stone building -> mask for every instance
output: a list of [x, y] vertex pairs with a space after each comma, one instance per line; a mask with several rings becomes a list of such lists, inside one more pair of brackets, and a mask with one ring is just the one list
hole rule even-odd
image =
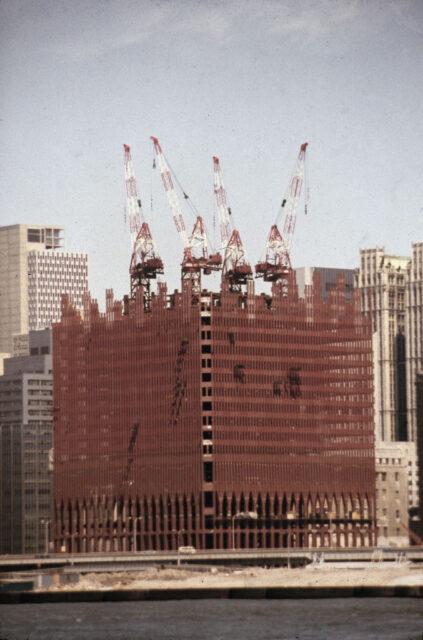
[[[360, 265], [355, 275], [355, 286], [360, 289], [363, 311], [371, 316], [373, 333], [375, 415], [377, 492], [379, 500], [383, 494], [386, 500], [378, 505], [379, 524], [378, 535], [399, 545], [407, 534], [403, 526], [398, 527], [397, 508], [397, 483], [382, 483], [381, 479], [392, 475], [405, 477], [399, 480], [401, 486], [407, 486], [407, 501], [400, 504], [400, 520], [408, 527], [415, 516], [419, 502], [418, 488], [419, 466], [417, 452], [417, 440], [423, 436], [418, 433], [418, 389], [417, 382], [419, 373], [423, 370], [423, 242], [412, 244], [412, 257], [385, 254], [384, 248], [364, 249], [360, 250]], [[406, 504], [409, 514], [405, 513]]]

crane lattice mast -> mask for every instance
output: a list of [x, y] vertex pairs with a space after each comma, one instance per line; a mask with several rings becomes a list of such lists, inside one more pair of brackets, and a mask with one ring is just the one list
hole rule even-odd
[[209, 254], [206, 231], [204, 222], [201, 216], [197, 216], [191, 236], [188, 240], [188, 238], [183, 216], [179, 201], [174, 185], [169, 167], [160, 145], [159, 141], [156, 137], [150, 136], [153, 143], [170, 209], [175, 223], [176, 228], [184, 248], [184, 255], [182, 263], [182, 283], [190, 282], [193, 294], [198, 296], [201, 291], [201, 273], [208, 274], [212, 271], [220, 269], [222, 260], [220, 254]]
[[156, 250], [154, 241], [148, 224], [143, 218], [141, 201], [138, 195], [130, 149], [129, 145], [124, 145], [124, 158], [126, 190], [129, 222], [132, 246], [132, 252], [130, 264], [130, 282], [131, 298], [135, 298], [137, 288], [142, 285], [144, 289], [144, 305], [146, 310], [150, 309], [151, 293], [150, 281], [164, 272], [163, 263]]
[[223, 179], [219, 158], [213, 156], [214, 170], [214, 189], [219, 217], [219, 221], [222, 250], [224, 254], [222, 274], [222, 280], [228, 280], [230, 291], [235, 292], [240, 291], [242, 285], [252, 278], [252, 270], [247, 258], [246, 250], [243, 244], [238, 230], [233, 230], [229, 216], [231, 212], [227, 200], [227, 195]]
[[[296, 221], [298, 207], [303, 183], [306, 152], [308, 142], [301, 145], [295, 168], [289, 184], [288, 193], [287, 197], [283, 201], [275, 223], [271, 228], [266, 244], [265, 257], [264, 261], [258, 263], [255, 268], [256, 272], [256, 277], [263, 277], [264, 280], [270, 282], [276, 282], [286, 277], [292, 271], [291, 256], [291, 250]], [[282, 235], [278, 228], [278, 222], [282, 214], [286, 209], [286, 213]]]

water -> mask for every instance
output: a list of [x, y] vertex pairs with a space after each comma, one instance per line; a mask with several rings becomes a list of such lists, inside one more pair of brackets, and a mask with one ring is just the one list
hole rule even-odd
[[218, 600], [149, 602], [0, 605], [0, 640], [175, 640], [396, 640], [423, 640], [423, 602], [413, 598], [348, 598], [344, 599], [298, 600]]

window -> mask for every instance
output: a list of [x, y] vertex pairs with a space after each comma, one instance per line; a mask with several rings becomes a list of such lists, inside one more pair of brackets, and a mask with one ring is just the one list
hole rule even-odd
[[204, 494], [204, 506], [207, 507], [213, 507], [213, 492], [209, 491], [206, 491]]
[[27, 236], [28, 242], [34, 242], [38, 243], [43, 241], [43, 237], [42, 239], [43, 234], [41, 229], [28, 229], [27, 232]]
[[212, 462], [205, 462], [204, 465], [204, 482], [213, 482], [213, 466]]

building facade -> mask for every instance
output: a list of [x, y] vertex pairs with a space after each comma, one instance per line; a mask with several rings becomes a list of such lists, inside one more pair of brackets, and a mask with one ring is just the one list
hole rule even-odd
[[406, 410], [408, 434], [408, 440], [414, 442], [423, 437], [423, 432], [418, 432], [418, 414], [417, 410], [419, 389], [418, 376], [423, 374], [423, 242], [412, 244], [412, 253], [407, 272], [407, 279], [405, 293], [405, 328], [406, 342], [405, 346], [406, 376], [406, 389], [407, 405]]
[[370, 314], [375, 338], [375, 380], [377, 395], [377, 403], [375, 409], [375, 426], [376, 440], [385, 442], [408, 441], [406, 412], [405, 357], [405, 296], [409, 258], [390, 255], [386, 255], [383, 248], [360, 250], [360, 266], [355, 280], [361, 294], [363, 311]]
[[52, 455], [53, 439], [51, 330], [29, 333], [29, 343], [31, 355], [5, 359], [5, 372], [0, 379], [0, 553], [42, 553], [48, 550], [51, 537], [52, 475]]
[[[416, 406], [417, 428], [418, 435], [419, 434], [423, 434], [423, 373], [416, 373]], [[423, 541], [423, 473], [419, 473], [419, 500], [418, 517], [416, 522], [412, 524], [413, 530], [417, 532], [418, 537]], [[418, 450], [417, 454], [419, 460], [423, 460], [423, 438], [419, 435], [417, 441], [417, 446]]]
[[84, 293], [88, 290], [88, 258], [87, 254], [63, 251], [39, 250], [33, 250], [28, 253], [28, 321], [30, 330], [37, 330], [52, 326], [54, 322], [60, 321], [61, 315], [61, 297], [65, 293], [70, 296], [77, 308], [82, 309]]
[[344, 279], [325, 301], [321, 294], [321, 283], [317, 275], [313, 286], [307, 286], [302, 300], [292, 279], [287, 290], [274, 287], [273, 296], [255, 295], [252, 282], [245, 293], [203, 291], [196, 303], [188, 290], [168, 296], [163, 284], [145, 312], [142, 289], [123, 307], [108, 291], [105, 314], [100, 314], [96, 303], [86, 298], [83, 319], [68, 301], [64, 304], [62, 321], [53, 328], [55, 441], [55, 548], [74, 552], [116, 550], [171, 550], [184, 543], [201, 549], [310, 547], [371, 545], [375, 540], [375, 462], [374, 455], [372, 345], [369, 320], [361, 314], [358, 299], [346, 301]]
[[351, 301], [353, 299], [354, 281], [354, 269], [345, 269], [322, 267], [300, 267], [295, 270], [299, 296], [304, 297], [305, 287], [313, 285], [313, 278], [315, 273], [319, 274], [321, 285], [321, 294], [324, 300], [329, 298], [331, 288], [336, 288], [339, 276], [345, 277], [345, 284], [346, 298]]
[[[378, 504], [378, 529], [380, 538], [393, 544], [402, 544], [407, 533], [399, 522], [411, 527], [408, 517], [400, 510], [400, 518], [396, 518], [397, 508], [388, 509], [387, 504], [397, 505], [397, 483], [382, 483], [382, 478], [388, 475], [401, 476], [399, 483], [408, 487], [407, 506], [412, 519], [419, 505], [419, 465], [417, 451], [418, 433], [418, 390], [417, 379], [423, 367], [423, 243], [414, 243], [412, 247], [412, 258], [386, 254], [384, 248], [366, 249], [360, 250], [360, 266], [355, 275], [355, 285], [360, 290], [363, 310], [372, 318], [374, 363], [376, 459], [377, 485], [378, 496], [385, 494], [385, 502]], [[385, 517], [381, 517], [386, 510]]]
[[36, 330], [51, 326], [52, 322], [59, 320], [62, 294], [69, 294], [77, 307], [81, 308], [84, 293], [88, 288], [88, 259], [87, 254], [64, 252], [64, 231], [62, 227], [53, 227], [21, 225], [0, 227], [0, 352], [13, 354], [13, 335], [27, 334], [30, 329]]
[[376, 518], [378, 530], [378, 545], [383, 546], [408, 546], [410, 538], [409, 531], [409, 493], [411, 478], [410, 450], [414, 445], [405, 442], [385, 443], [378, 442], [376, 446]]

